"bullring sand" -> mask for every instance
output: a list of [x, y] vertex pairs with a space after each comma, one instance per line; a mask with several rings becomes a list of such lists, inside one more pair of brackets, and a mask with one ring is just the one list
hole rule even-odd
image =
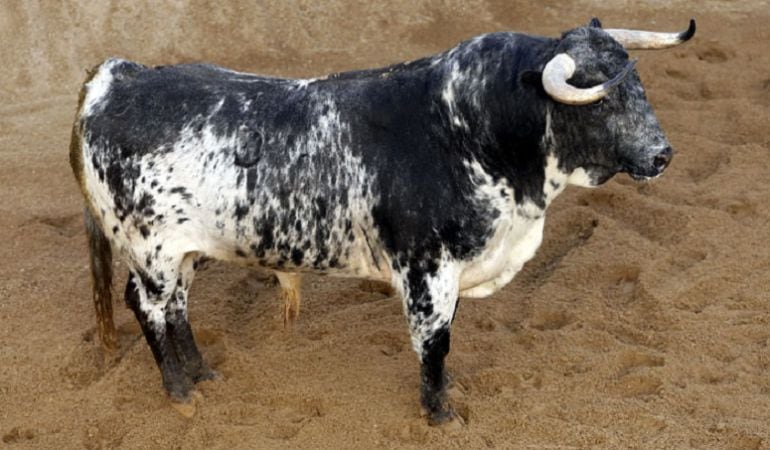
[[[691, 448], [770, 448], [770, 180], [769, 137], [770, 111], [770, 15], [767, 1], [562, 1], [476, 0], [360, 2], [345, 1], [227, 2], [213, 8], [196, 1], [157, 2], [4, 0], [0, 6], [0, 99], [0, 434], [7, 448]], [[441, 51], [466, 38], [488, 31], [513, 30], [549, 35], [586, 23], [595, 14], [608, 26], [677, 31], [695, 16], [700, 29], [692, 42], [668, 51], [634, 53], [647, 93], [677, 153], [664, 177], [640, 185], [621, 175], [597, 190], [570, 188], [549, 208], [543, 247], [509, 286], [487, 300], [461, 300], [448, 365], [455, 379], [450, 394], [466, 426], [430, 428], [419, 414], [418, 371], [399, 301], [360, 281], [309, 276], [305, 278], [303, 311], [292, 333], [283, 331], [278, 288], [261, 282], [262, 274], [227, 264], [212, 264], [197, 277], [191, 295], [191, 321], [205, 356], [224, 378], [201, 384], [196, 416], [186, 419], [168, 406], [155, 364], [130, 311], [117, 307], [120, 351], [106, 359], [95, 339], [80, 196], [66, 160], [70, 127], [84, 70], [113, 54], [153, 65], [204, 60], [262, 74], [298, 77], [387, 64]], [[121, 293], [125, 272], [119, 265], [116, 292]]]

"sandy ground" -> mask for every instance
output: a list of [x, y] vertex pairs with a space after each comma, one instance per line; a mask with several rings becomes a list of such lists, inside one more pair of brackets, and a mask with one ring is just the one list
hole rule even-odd
[[[770, 122], [770, 15], [767, 1], [571, 1], [526, 2], [505, 0], [393, 1], [364, 5], [350, 1], [226, 2], [213, 8], [200, 0], [156, 2], [5, 0], [0, 5], [0, 229], [0, 447], [71, 448], [583, 448], [770, 448], [770, 201], [768, 126]], [[201, 384], [201, 404], [192, 420], [180, 416], [166, 401], [154, 361], [129, 310], [117, 308], [121, 347], [116, 357], [105, 357], [95, 337], [79, 196], [67, 162], [69, 129], [84, 69], [113, 54], [153, 64], [206, 60], [239, 69], [284, 76], [304, 76], [391, 63], [440, 51], [479, 32], [514, 30], [551, 35], [584, 23], [595, 14], [608, 26], [678, 30], [695, 16], [700, 27], [694, 42], [670, 51], [638, 53], [638, 67], [662, 123], [678, 153], [664, 178], [641, 186], [622, 176], [595, 190], [570, 189], [550, 207], [543, 247], [511, 285], [487, 300], [463, 300], [455, 323], [448, 365], [456, 380], [449, 395], [467, 424], [463, 427], [430, 428], [418, 414], [418, 362], [412, 353], [399, 301], [354, 280], [306, 277], [302, 315], [292, 333], [283, 331], [277, 287], [262, 283], [257, 272], [217, 263], [198, 275], [192, 293], [191, 320], [206, 358], [223, 374], [223, 380]], [[119, 266], [118, 293], [126, 274]]]

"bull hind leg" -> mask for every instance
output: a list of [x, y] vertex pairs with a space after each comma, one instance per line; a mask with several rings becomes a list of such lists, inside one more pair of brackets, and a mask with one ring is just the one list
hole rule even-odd
[[167, 323], [166, 314], [169, 300], [174, 291], [173, 285], [159, 284], [143, 272], [131, 270], [126, 288], [125, 299], [129, 308], [133, 310], [162, 375], [164, 387], [170, 397], [176, 401], [187, 402], [193, 383], [191, 377], [186, 373], [177, 351], [177, 347], [173, 344]]
[[431, 268], [432, 264], [413, 264], [396, 283], [397, 289], [401, 290], [404, 302], [404, 309], [408, 320], [413, 348], [419, 357], [421, 365], [421, 404], [428, 416], [429, 424], [435, 425], [450, 421], [457, 416], [448, 401], [446, 392], [447, 378], [444, 360], [450, 349], [450, 328], [458, 302], [459, 282], [456, 270], [452, 267]]
[[281, 298], [283, 301], [283, 307], [284, 327], [290, 329], [294, 324], [299, 314], [301, 298], [300, 290], [301, 280], [300, 275], [296, 273], [280, 272], [275, 271], [275, 274], [279, 281], [281, 288]]
[[195, 383], [216, 378], [217, 374], [204, 362], [196, 343], [188, 320], [187, 305], [188, 293], [195, 274], [195, 259], [194, 255], [188, 255], [181, 264], [176, 283], [174, 294], [171, 298], [166, 313], [166, 320], [168, 335], [179, 359], [186, 375]]

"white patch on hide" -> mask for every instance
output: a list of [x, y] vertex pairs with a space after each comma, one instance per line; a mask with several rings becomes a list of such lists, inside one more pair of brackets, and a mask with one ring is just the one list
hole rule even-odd
[[114, 78], [111, 73], [112, 68], [116, 65], [126, 61], [116, 58], [112, 58], [107, 60], [98, 67], [97, 72], [89, 82], [85, 85], [87, 90], [83, 107], [83, 115], [86, 116], [92, 115], [97, 107], [108, 93]]
[[569, 175], [568, 180], [569, 184], [576, 186], [583, 187], [595, 187], [596, 185], [593, 179], [587, 171], [583, 168], [579, 168], [576, 169]]

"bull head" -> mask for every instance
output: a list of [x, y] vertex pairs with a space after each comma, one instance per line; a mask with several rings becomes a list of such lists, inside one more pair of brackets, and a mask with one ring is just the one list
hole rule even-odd
[[603, 29], [595, 18], [588, 26], [575, 29], [564, 33], [544, 66], [541, 78], [543, 89], [554, 101], [550, 108], [555, 148], [559, 149], [559, 157], [566, 171], [587, 174], [582, 177], [573, 177], [573, 185], [594, 186], [602, 183], [617, 173], [624, 172], [636, 179], [648, 179], [660, 175], [670, 162], [673, 152], [647, 99], [633, 61], [629, 59], [627, 49], [659, 49], [678, 45], [690, 39], [695, 33], [695, 22], [691, 20], [689, 29], [680, 33], [659, 33], [625, 30]]

